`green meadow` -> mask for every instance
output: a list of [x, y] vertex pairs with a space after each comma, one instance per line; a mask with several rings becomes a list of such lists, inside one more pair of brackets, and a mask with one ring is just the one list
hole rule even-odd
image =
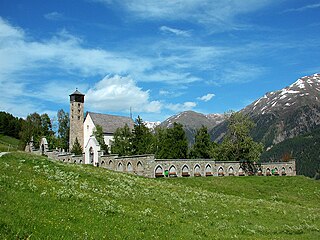
[[15, 152], [0, 157], [0, 239], [320, 239], [320, 182], [303, 176], [291, 177], [214, 177], [151, 179], [120, 173], [85, 165], [64, 164], [42, 157], [24, 153]]
[[20, 140], [14, 138], [9, 136], [7, 136], [0, 134], [0, 152], [2, 152], [17, 151], [18, 149], [20, 144]]

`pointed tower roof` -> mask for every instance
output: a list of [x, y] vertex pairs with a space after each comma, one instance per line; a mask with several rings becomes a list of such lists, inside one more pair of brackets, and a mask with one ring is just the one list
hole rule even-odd
[[69, 96], [76, 95], [80, 95], [85, 96], [85, 95], [78, 91], [77, 87], [75, 91], [75, 92], [69, 95]]

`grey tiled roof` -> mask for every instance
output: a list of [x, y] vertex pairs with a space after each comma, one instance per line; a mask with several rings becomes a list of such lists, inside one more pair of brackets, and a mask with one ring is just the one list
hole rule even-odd
[[126, 123], [130, 129], [133, 129], [134, 123], [132, 119], [128, 117], [111, 115], [107, 114], [102, 114], [98, 113], [88, 112], [87, 115], [89, 114], [91, 118], [95, 125], [100, 125], [102, 128], [104, 133], [109, 133], [113, 134], [116, 130], [118, 128], [124, 127]]

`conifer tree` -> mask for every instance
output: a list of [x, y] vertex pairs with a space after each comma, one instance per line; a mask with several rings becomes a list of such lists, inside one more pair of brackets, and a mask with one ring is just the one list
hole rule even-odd
[[141, 119], [139, 115], [138, 117], [135, 121], [135, 123], [133, 131], [132, 142], [133, 154], [139, 155], [140, 154], [149, 154], [154, 152], [154, 143], [153, 136], [149, 129], [147, 128], [142, 119]]
[[100, 125], [96, 125], [96, 127], [93, 133], [100, 146], [100, 149], [104, 151], [106, 153], [104, 154], [109, 154], [109, 150], [108, 145], [106, 145], [104, 140], [103, 131], [102, 127]]
[[203, 158], [207, 159], [212, 158], [213, 144], [210, 139], [210, 136], [208, 132], [207, 127], [203, 126], [201, 128], [197, 130], [197, 132], [195, 136], [195, 142], [190, 151], [190, 158], [194, 158], [192, 159], [199, 158]]
[[76, 138], [71, 150], [71, 153], [74, 153], [76, 155], [81, 155], [83, 151], [81, 146], [77, 138]]
[[120, 156], [128, 155], [132, 155], [133, 150], [132, 149], [132, 133], [127, 124], [122, 128], [119, 128], [115, 131], [114, 136], [114, 141], [112, 145], [111, 152], [119, 155]]

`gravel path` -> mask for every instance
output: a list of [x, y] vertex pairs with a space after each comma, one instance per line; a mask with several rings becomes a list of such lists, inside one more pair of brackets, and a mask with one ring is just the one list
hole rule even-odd
[[0, 152], [0, 157], [1, 157], [6, 154], [8, 153], [6, 152]]

